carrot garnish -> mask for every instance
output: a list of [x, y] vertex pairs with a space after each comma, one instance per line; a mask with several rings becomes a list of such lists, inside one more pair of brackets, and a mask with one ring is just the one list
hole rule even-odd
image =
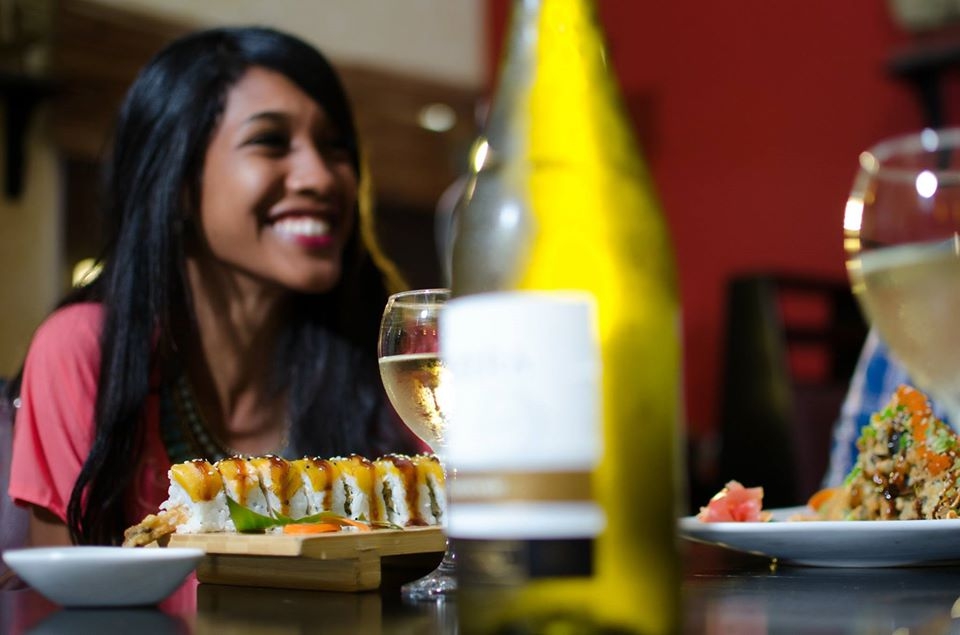
[[936, 475], [951, 467], [954, 461], [952, 456], [931, 450], [926, 444], [929, 428], [934, 416], [929, 402], [923, 393], [908, 386], [900, 385], [896, 391], [896, 399], [901, 405], [905, 406], [910, 414], [910, 422], [918, 454], [926, 463], [927, 468], [931, 474]]
[[815, 511], [819, 511], [823, 505], [833, 498], [839, 491], [839, 488], [824, 488], [814, 493], [808, 500], [807, 505]]
[[283, 526], [283, 533], [295, 535], [326, 533], [339, 532], [342, 526], [338, 524], [326, 522], [319, 522], [315, 523], [292, 523]]
[[371, 531], [371, 527], [368, 523], [360, 521], [353, 520], [348, 518], [342, 518], [337, 521], [335, 521], [347, 526], [353, 527], [359, 531]]
[[358, 531], [371, 531], [371, 526], [367, 523], [343, 517], [326, 516], [323, 520], [319, 520], [315, 522], [294, 522], [283, 525], [283, 532], [289, 534], [304, 534], [325, 533], [341, 531], [345, 527], [351, 527]]

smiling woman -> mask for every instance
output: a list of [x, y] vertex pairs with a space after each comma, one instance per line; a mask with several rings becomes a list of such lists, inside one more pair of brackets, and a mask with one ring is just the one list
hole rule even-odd
[[24, 365], [9, 494], [32, 509], [30, 536], [32, 543], [118, 543], [124, 528], [156, 508], [166, 495], [167, 467], [194, 458], [214, 460], [233, 454], [328, 455], [410, 452], [419, 449], [385, 402], [376, 367], [375, 332], [385, 293], [362, 237], [362, 166], [352, 114], [338, 76], [321, 53], [290, 35], [263, 28], [212, 29], [187, 36], [166, 47], [142, 70], [121, 107], [105, 179], [104, 216], [107, 231], [101, 275], [67, 299], [37, 330]]

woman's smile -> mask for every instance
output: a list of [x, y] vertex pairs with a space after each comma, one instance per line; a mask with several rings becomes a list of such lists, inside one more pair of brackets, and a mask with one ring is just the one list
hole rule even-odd
[[281, 239], [294, 243], [307, 249], [323, 249], [334, 245], [335, 241], [332, 223], [324, 218], [313, 216], [299, 216], [289, 215], [272, 222], [269, 226]]

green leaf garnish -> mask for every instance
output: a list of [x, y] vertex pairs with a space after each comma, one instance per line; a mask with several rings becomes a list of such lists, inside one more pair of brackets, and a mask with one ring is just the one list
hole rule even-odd
[[348, 525], [343, 516], [330, 512], [322, 512], [311, 515], [295, 520], [291, 520], [283, 524], [296, 523], [305, 523], [328, 522], [343, 525]]
[[[273, 516], [266, 516], [255, 512], [241, 505], [229, 496], [226, 496], [227, 503], [231, 518], [238, 532], [245, 533], [261, 533], [267, 529], [292, 524], [327, 522], [345, 526], [349, 524], [343, 516], [330, 512], [322, 512], [297, 519], [294, 519], [277, 512], [273, 512]], [[400, 529], [401, 527], [388, 523], [371, 523], [372, 528], [391, 528]]]
[[280, 526], [297, 522], [301, 522], [302, 521], [295, 520], [279, 512], [275, 512], [271, 511], [272, 515], [276, 520], [279, 527]]
[[269, 517], [255, 512], [241, 505], [229, 496], [226, 497], [230, 516], [238, 532], [244, 533], [257, 532], [261, 532], [269, 528], [278, 526], [280, 522], [274, 518]]

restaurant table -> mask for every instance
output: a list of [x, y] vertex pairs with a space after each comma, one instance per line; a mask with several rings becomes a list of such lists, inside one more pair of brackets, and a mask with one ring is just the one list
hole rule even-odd
[[[683, 633], [750, 635], [785, 634], [881, 634], [893, 635], [960, 634], [960, 592], [960, 566], [875, 569], [839, 569], [783, 566], [764, 558], [684, 541], [680, 547], [683, 554]], [[343, 593], [286, 590], [202, 584], [190, 589], [189, 602], [177, 606], [168, 601], [155, 608], [113, 609], [61, 609], [28, 588], [0, 590], [0, 632], [13, 634], [134, 633], [138, 635], [215, 633], [220, 634], [402, 634], [407, 635], [456, 633], [456, 602], [410, 605], [401, 602], [398, 588], [392, 585], [377, 592]]]

